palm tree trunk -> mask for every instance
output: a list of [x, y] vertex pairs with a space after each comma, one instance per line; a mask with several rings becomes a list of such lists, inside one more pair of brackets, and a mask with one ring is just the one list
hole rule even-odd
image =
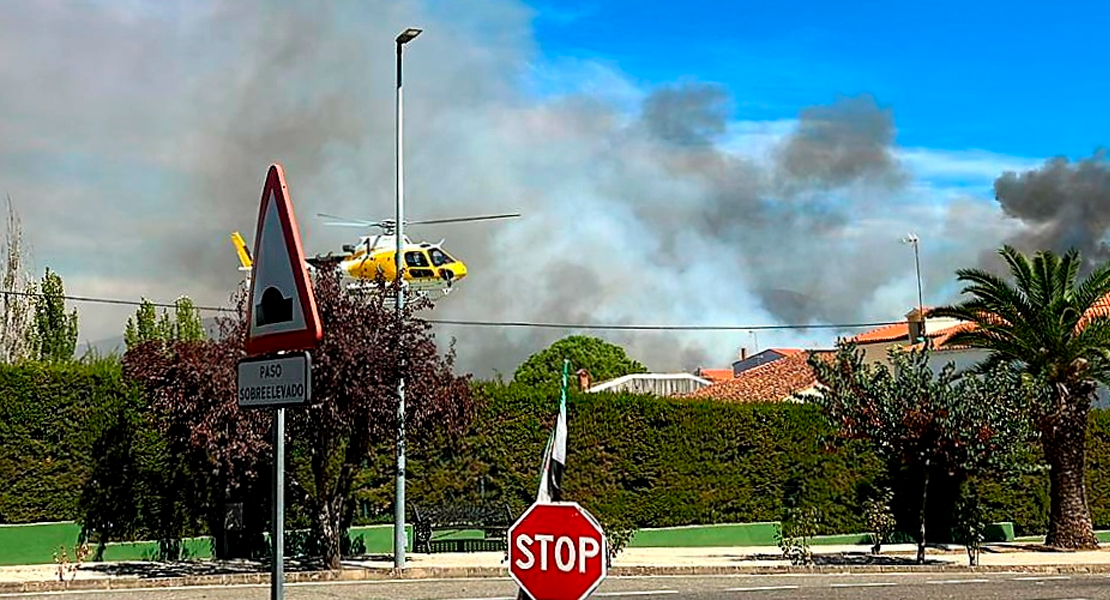
[[1086, 496], [1085, 481], [1085, 445], [1089, 402], [1075, 402], [1078, 406], [1067, 406], [1073, 403], [1066, 400], [1060, 404], [1066, 408], [1041, 423], [1042, 446], [1050, 469], [1050, 516], [1048, 533], [1045, 542], [1048, 546], [1070, 549], [1097, 548], [1099, 542], [1095, 536]]

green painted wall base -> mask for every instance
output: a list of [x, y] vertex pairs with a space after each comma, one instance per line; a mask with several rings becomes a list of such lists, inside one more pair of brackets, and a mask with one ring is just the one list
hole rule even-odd
[[988, 525], [985, 529], [984, 534], [984, 540], [989, 543], [1006, 542], [1011, 542], [1015, 540], [1014, 525], [1012, 522], [1001, 522]]
[[710, 547], [733, 546], [755, 546], [776, 545], [775, 536], [779, 527], [779, 522], [758, 522], [760, 523], [726, 524], [638, 530], [627, 546], [632, 547]]
[[[639, 530], [629, 543], [629, 547], [700, 547], [775, 546], [779, 522], [709, 525]], [[47, 564], [54, 562], [53, 556], [64, 545], [70, 560], [81, 528], [72, 522], [21, 525], [0, 525], [0, 565]], [[350, 533], [352, 540], [361, 537], [367, 555], [387, 555], [392, 553], [392, 525], [353, 527]], [[111, 543], [106, 546], [104, 561], [151, 560], [158, 554], [157, 542], [141, 542]], [[987, 526], [986, 541], [993, 543], [1011, 541], [1043, 542], [1043, 537], [1029, 537], [1015, 540], [1013, 523], [1003, 522]], [[815, 537], [810, 545], [870, 545], [870, 539], [865, 533]], [[207, 559], [212, 557], [210, 537], [184, 539], [186, 555], [193, 559]], [[459, 530], [437, 535], [436, 539], [470, 539], [483, 537], [480, 530]], [[1110, 543], [1110, 531], [1100, 531], [1096, 533], [1101, 543]], [[408, 546], [411, 551], [412, 529], [407, 526]]]

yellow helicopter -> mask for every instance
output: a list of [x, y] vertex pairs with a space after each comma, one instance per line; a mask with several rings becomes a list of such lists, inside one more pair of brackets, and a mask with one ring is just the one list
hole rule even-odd
[[[311, 270], [326, 268], [338, 268], [347, 276], [349, 289], [376, 287], [379, 281], [393, 283], [397, 278], [396, 259], [397, 243], [395, 221], [391, 219], [376, 221], [351, 220], [321, 213], [317, 215], [329, 220], [325, 225], [380, 229], [381, 233], [359, 237], [357, 244], [342, 245], [342, 254], [329, 253], [306, 258], [306, 263]], [[407, 289], [418, 292], [448, 294], [456, 283], [467, 276], [467, 265], [442, 249], [443, 241], [436, 243], [414, 242], [407, 236], [402, 236], [402, 250], [404, 259], [403, 276]], [[520, 217], [519, 213], [411, 221], [405, 221], [405, 225], [429, 225], [493, 220]], [[247, 244], [239, 232], [233, 232], [231, 237], [239, 258], [241, 271], [251, 271], [252, 260]]]

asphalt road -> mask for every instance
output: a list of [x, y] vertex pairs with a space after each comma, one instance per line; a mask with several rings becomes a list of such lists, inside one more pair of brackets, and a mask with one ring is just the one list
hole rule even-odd
[[[862, 599], [875, 600], [911, 599], [916, 600], [965, 599], [990, 600], [1110, 600], [1110, 575], [1041, 575], [996, 573], [984, 574], [890, 574], [750, 576], [609, 578], [592, 597], [597, 599], [734, 600], [738, 599], [779, 600], [795, 599], [836, 600]], [[506, 579], [442, 579], [433, 580], [292, 584], [286, 585], [285, 596], [288, 600], [514, 600], [516, 591], [513, 582]], [[266, 600], [269, 596], [269, 586], [221, 586], [87, 592], [58, 592], [43, 594], [0, 594], [25, 600], [64, 598], [68, 600], [104, 600], [109, 597], [125, 600]]]

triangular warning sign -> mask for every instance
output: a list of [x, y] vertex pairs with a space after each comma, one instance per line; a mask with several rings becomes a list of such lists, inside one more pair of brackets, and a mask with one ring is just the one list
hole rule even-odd
[[255, 238], [254, 257], [247, 311], [248, 331], [245, 350], [251, 356], [286, 350], [304, 350], [314, 348], [323, 335], [312, 288], [308, 275], [298, 230], [282, 167], [274, 163], [269, 169], [262, 194]]

